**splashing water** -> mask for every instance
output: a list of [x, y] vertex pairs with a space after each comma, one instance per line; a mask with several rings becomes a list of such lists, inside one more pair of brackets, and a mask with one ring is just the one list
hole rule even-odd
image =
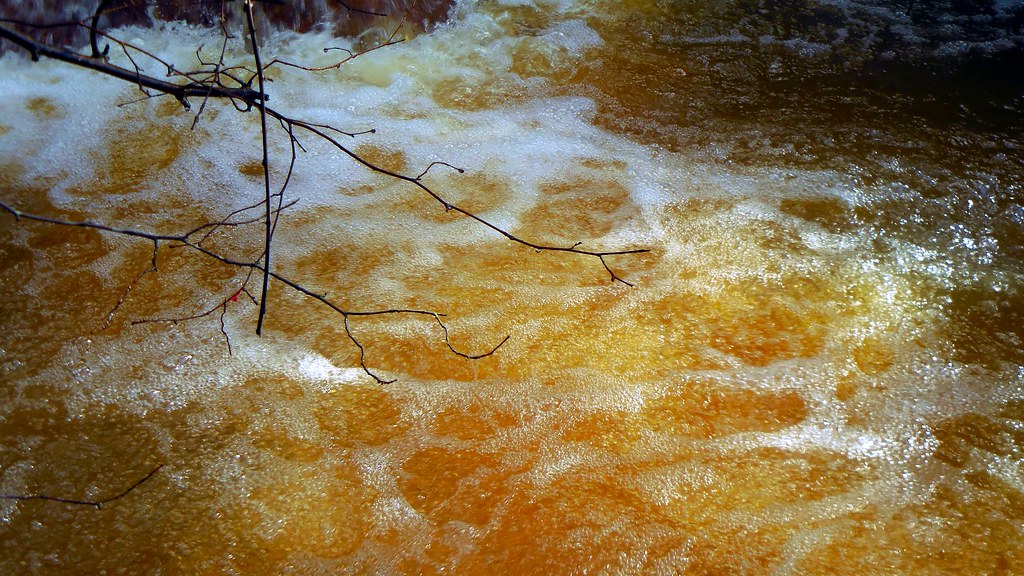
[[[872, 2], [803, 2], [787, 8], [759, 2], [459, 1], [445, 24], [324, 73], [273, 68], [270, 103], [289, 114], [364, 134], [348, 142], [366, 159], [413, 176], [437, 160], [466, 169], [463, 174], [434, 167], [423, 180], [447, 198], [526, 239], [605, 250], [650, 247], [646, 256], [609, 258], [608, 265], [636, 287], [613, 283], [599, 261], [569, 254], [536, 254], [444, 209], [415, 187], [372, 173], [312, 138], [300, 154], [275, 238], [276, 269], [351, 309], [420, 308], [444, 312], [456, 348], [477, 352], [512, 337], [495, 355], [472, 362], [449, 353], [435, 323], [407, 317], [352, 319], [369, 366], [397, 382], [381, 387], [365, 375], [339, 315], [275, 284], [263, 338], [253, 336], [256, 308], [238, 293], [245, 272], [163, 245], [157, 254], [159, 272], [143, 275], [105, 323], [123, 290], [150, 264], [151, 243], [4, 218], [0, 236], [0, 492], [102, 501], [163, 464], [157, 475], [101, 510], [39, 501], [0, 501], [3, 574], [43, 573], [732, 574], [1020, 574], [1024, 561], [1024, 191], [1021, 187], [1024, 90], [1017, 70], [1024, 47], [1021, 3], [999, 1], [979, 14]], [[0, 199], [30, 212], [173, 233], [262, 200], [258, 117], [211, 101], [197, 124], [171, 98], [140, 101], [133, 87], [81, 70], [8, 52], [0, 61]], [[155, 29], [123, 27], [114, 34], [189, 68], [197, 46], [220, 47], [218, 32], [168, 22]], [[264, 56], [325, 66], [354, 41], [314, 31], [267, 37]], [[260, 235], [245, 229], [211, 238], [215, 248], [258, 254]], [[279, 186], [287, 166], [289, 140], [272, 135], [271, 174]], [[223, 303], [231, 356], [216, 313], [179, 323], [132, 321], [193, 316]], [[229, 45], [229, 62], [247, 62], [244, 46]]]

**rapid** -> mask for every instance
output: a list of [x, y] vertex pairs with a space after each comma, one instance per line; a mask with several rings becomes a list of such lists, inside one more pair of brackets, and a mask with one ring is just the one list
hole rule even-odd
[[[339, 137], [364, 159], [412, 177], [433, 166], [421, 179], [440, 195], [523, 239], [611, 252], [645, 247], [649, 253], [606, 257], [605, 263], [574, 254], [533, 251], [451, 211], [411, 184], [371, 171], [316, 138], [303, 136], [274, 238], [274, 270], [350, 310], [419, 309], [441, 312], [456, 350], [478, 355], [510, 337], [493, 355], [471, 361], [451, 352], [435, 319], [407, 314], [349, 318], [369, 369], [392, 383], [369, 378], [339, 313], [274, 281], [264, 334], [254, 335], [257, 308], [241, 289], [248, 272], [162, 242], [151, 274], [152, 243], [137, 238], [0, 217], [0, 493], [98, 500], [120, 493], [158, 466], [154, 476], [101, 509], [43, 500], [0, 500], [0, 574], [1024, 574], [1024, 76], [1024, 3], [831, 1], [459, 0], [440, 23], [402, 28], [406, 40], [317, 73], [283, 65], [269, 69], [268, 104], [290, 115], [360, 135]], [[263, 200], [259, 115], [213, 100], [186, 111], [171, 97], [146, 99], [130, 84], [51, 60], [33, 61], [10, 47], [0, 59], [0, 200], [33, 214], [169, 233], [191, 229]], [[337, 37], [331, 30], [275, 31], [263, 40], [262, 56], [318, 67], [376, 43], [394, 31], [398, 17], [357, 38]], [[188, 70], [220, 53], [220, 30], [178, 22], [109, 31]], [[210, 247], [255, 259], [263, 245], [259, 222], [211, 235]], [[271, 178], [282, 184], [292, 148], [281, 127], [271, 125]], [[251, 63], [240, 28], [226, 46], [228, 63]]]

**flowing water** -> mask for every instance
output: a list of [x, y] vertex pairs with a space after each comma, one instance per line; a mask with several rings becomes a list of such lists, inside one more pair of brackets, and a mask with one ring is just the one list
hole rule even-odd
[[[269, 104], [294, 117], [370, 134], [339, 138], [367, 160], [414, 177], [437, 160], [465, 170], [434, 166], [422, 180], [445, 198], [530, 241], [595, 250], [651, 249], [647, 254], [606, 257], [617, 283], [596, 258], [528, 249], [444, 208], [415, 186], [369, 171], [313, 136], [298, 134], [302, 145], [274, 241], [274, 270], [349, 310], [415, 308], [442, 312], [456, 349], [476, 355], [511, 337], [494, 355], [471, 361], [450, 352], [435, 319], [411, 314], [349, 318], [370, 370], [393, 383], [380, 385], [363, 371], [340, 314], [274, 281], [263, 337], [254, 335], [257, 308], [240, 287], [258, 296], [258, 279], [188, 249], [161, 242], [151, 274], [152, 243], [140, 239], [0, 217], [0, 493], [98, 501], [118, 495], [161, 464], [154, 476], [102, 509], [38, 499], [0, 501], [0, 572], [5, 574], [112, 573], [211, 574], [1024, 574], [1024, 247], [1022, 7], [1017, 1], [987, 3], [524, 0], [457, 2], [445, 23], [323, 73], [273, 66]], [[140, 100], [138, 91], [115, 79], [9, 51], [0, 61], [0, 200], [33, 214], [169, 233], [181, 233], [263, 199], [258, 115], [215, 100], [186, 112], [171, 98]], [[187, 69], [220, 53], [219, 31], [166, 23], [114, 33]], [[314, 66], [332, 65], [352, 42], [323, 32], [274, 33], [262, 54]], [[264, 232], [258, 222], [218, 231], [204, 245], [243, 260], [258, 257]], [[290, 155], [287, 135], [271, 126], [271, 176], [280, 187]], [[227, 46], [227, 62], [244, 64], [252, 58], [238, 39]]]

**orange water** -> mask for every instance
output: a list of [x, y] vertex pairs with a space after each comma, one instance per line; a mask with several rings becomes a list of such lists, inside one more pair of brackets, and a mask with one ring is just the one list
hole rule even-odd
[[[660, 4], [630, 3], [581, 14], [483, 5], [475, 9], [508, 38], [508, 75], [440, 32], [387, 64], [399, 70], [431, 50], [466, 51], [454, 61], [481, 71], [477, 76], [425, 79], [422, 91], [447, 119], [438, 141], [477, 111], [500, 110], [546, 98], [585, 96], [595, 104], [591, 124], [609, 133], [607, 146], [569, 154], [533, 188], [520, 179], [532, 166], [495, 163], [431, 176], [431, 186], [467, 208], [506, 221], [511, 232], [537, 241], [609, 249], [650, 248], [648, 255], [608, 257], [608, 265], [636, 287], [613, 283], [597, 259], [523, 249], [449, 213], [411, 186], [370, 176], [306, 184], [317, 199], [284, 212], [275, 239], [275, 269], [350, 310], [411, 307], [443, 312], [456, 349], [475, 355], [512, 336], [494, 355], [475, 361], [452, 355], [432, 317], [400, 315], [350, 319], [370, 371], [396, 382], [381, 386], [364, 373], [338, 314], [278, 283], [272, 285], [265, 334], [255, 337], [256, 306], [244, 296], [230, 301], [247, 274], [186, 249], [161, 244], [150, 274], [151, 243], [107, 234], [2, 218], [0, 229], [0, 493], [98, 500], [117, 494], [161, 464], [153, 478], [101, 509], [36, 500], [0, 502], [2, 573], [329, 574], [1024, 574], [1024, 412], [1020, 254], [1011, 247], [1022, 231], [1008, 216], [1019, 199], [1020, 165], [997, 155], [1010, 137], [978, 129], [964, 137], [998, 144], [972, 152], [942, 147], [949, 127], [900, 125], [902, 109], [872, 108], [870, 93], [855, 107], [869, 118], [839, 125], [807, 95], [808, 114], [758, 99], [751, 118], [735, 119], [717, 105], [701, 55], [625, 33], [656, 29]], [[237, 122], [243, 153], [203, 158], [202, 144], [228, 136], [214, 120], [196, 130], [172, 101], [126, 106], [85, 129], [101, 144], [78, 155], [83, 164], [37, 166], [31, 158], [52, 137], [46, 126], [80, 113], [59, 96], [43, 90], [0, 101], [0, 141], [38, 129], [21, 154], [1, 156], [0, 197], [27, 212], [170, 232], [188, 229], [225, 213], [223, 182], [248, 182], [247, 198], [259, 198], [261, 183], [251, 115]], [[606, 42], [577, 56], [529, 32], [579, 17]], [[208, 247], [249, 259], [258, 254], [263, 230], [255, 223], [212, 236]], [[399, 147], [365, 142], [356, 151], [384, 166], [416, 175], [423, 167]], [[836, 134], [865, 134], [887, 125], [892, 150], [835, 141]], [[637, 167], [657, 167], [662, 198], [637, 193]], [[397, 88], [369, 63], [350, 82]], [[42, 86], [59, 65], [14, 66]], [[707, 116], [693, 128], [680, 108], [691, 105]], [[958, 208], [986, 198], [998, 206], [986, 213]], [[771, 150], [812, 134], [801, 152]], [[423, 112], [395, 110], [395, 117], [416, 119]], [[235, 113], [219, 105], [218, 120]]]

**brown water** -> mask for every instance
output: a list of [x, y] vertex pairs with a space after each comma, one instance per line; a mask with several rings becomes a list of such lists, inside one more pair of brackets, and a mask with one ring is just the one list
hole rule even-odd
[[[1024, 276], [1020, 82], [1007, 77], [1019, 48], [947, 57], [923, 15], [907, 15], [921, 41], [854, 42], [874, 25], [868, 3], [846, 5], [846, 13], [813, 3], [769, 14], [742, 3], [651, 2], [518, 5], [460, 3], [451, 24], [327, 74], [276, 71], [272, 102], [297, 115], [379, 133], [353, 142], [367, 159], [415, 175], [437, 158], [467, 168], [466, 175], [431, 171], [431, 187], [526, 238], [605, 249], [651, 248], [650, 254], [609, 258], [607, 264], [636, 287], [613, 283], [598, 260], [522, 249], [444, 210], [413, 187], [367, 173], [309, 138], [289, 194], [302, 198], [279, 222], [275, 269], [352, 310], [415, 307], [444, 312], [456, 348], [477, 354], [512, 336], [493, 356], [473, 361], [450, 354], [432, 318], [397, 316], [351, 319], [372, 371], [396, 382], [381, 386], [366, 375], [338, 314], [275, 283], [264, 337], [255, 337], [256, 305], [235, 295], [246, 274], [178, 246], [160, 245], [157, 271], [135, 279], [150, 263], [151, 243], [2, 217], [0, 229], [0, 493], [97, 500], [116, 495], [162, 464], [155, 476], [103, 509], [38, 500], [0, 502], [0, 570], [4, 573], [321, 574], [1024, 574]], [[196, 125], [172, 100], [108, 107], [135, 98], [132, 89], [48, 62], [35, 64], [7, 55], [0, 63], [0, 199], [27, 212], [170, 232], [189, 229], [261, 198], [257, 118], [218, 104]], [[217, 44], [210, 32], [131, 30], [153, 48], [187, 61], [197, 44]], [[258, 223], [211, 236], [209, 247], [253, 259], [263, 236]], [[265, 50], [313, 61], [336, 39], [312, 34], [272, 39]], [[963, 38], [1018, 40], [1009, 16]], [[278, 134], [275, 166], [283, 166], [285, 143]]]

